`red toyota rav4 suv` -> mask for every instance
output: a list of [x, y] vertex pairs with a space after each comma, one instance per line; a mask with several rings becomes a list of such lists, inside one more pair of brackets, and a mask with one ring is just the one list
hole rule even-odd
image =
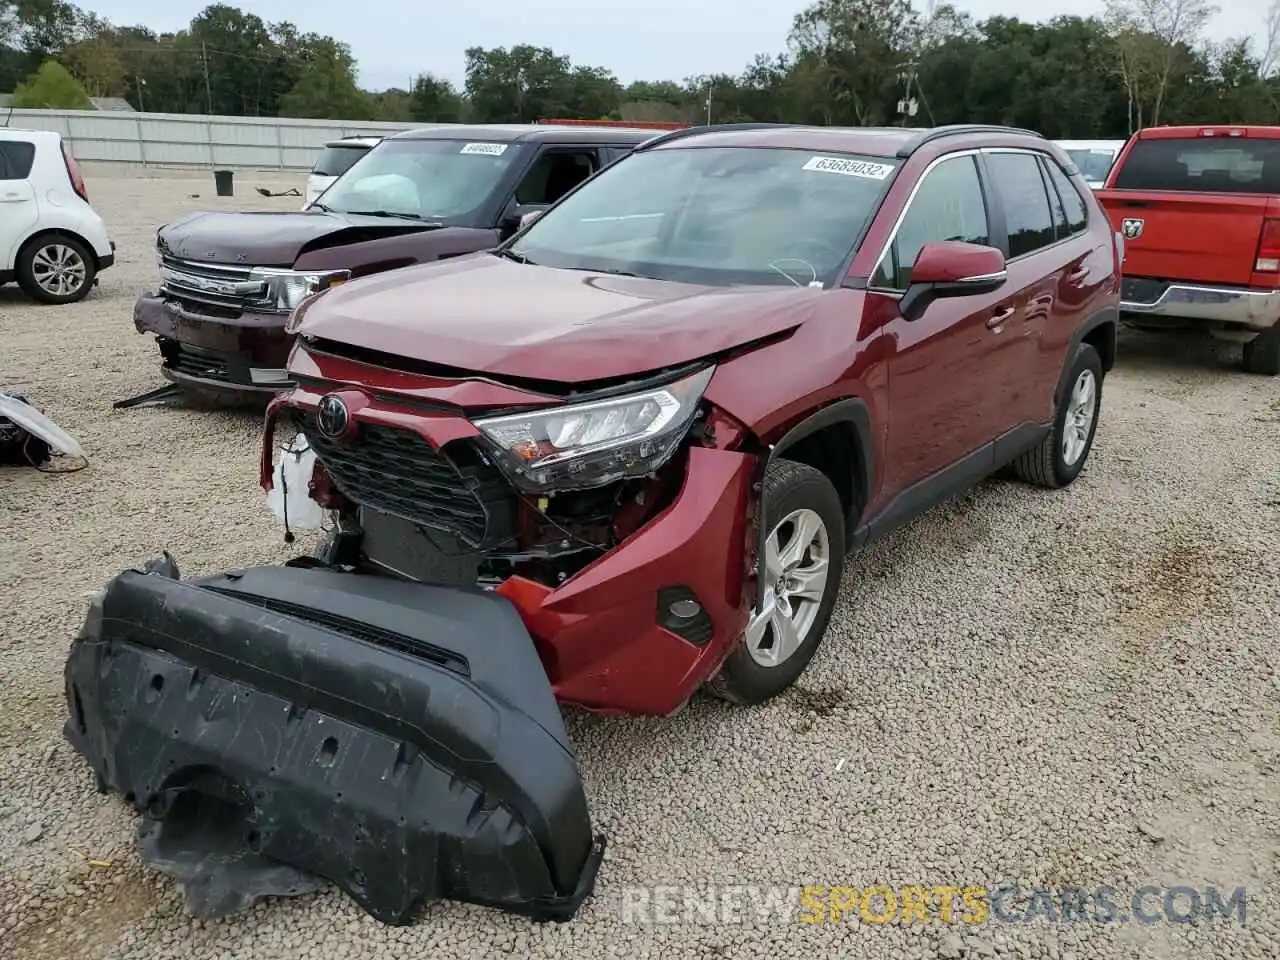
[[1008, 464], [1025, 481], [1046, 487], [1070, 485], [1086, 463], [1099, 415], [1102, 380], [1114, 362], [1121, 248], [1089, 188], [1063, 151], [1034, 133], [1007, 128], [839, 129], [752, 124], [686, 130], [659, 137], [581, 185], [497, 250], [381, 274], [329, 289], [304, 301], [290, 321], [299, 338], [288, 365], [297, 388], [275, 400], [268, 414], [262, 481], [272, 487], [275, 428], [292, 418], [317, 456], [310, 492], [340, 523], [319, 559], [329, 565], [421, 581], [493, 588], [518, 609], [560, 701], [608, 712], [670, 713], [702, 686], [737, 702], [759, 702], [789, 686], [805, 668], [826, 631], [848, 553]]

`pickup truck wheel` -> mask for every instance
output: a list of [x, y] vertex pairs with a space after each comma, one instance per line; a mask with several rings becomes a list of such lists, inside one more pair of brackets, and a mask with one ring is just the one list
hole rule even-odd
[[78, 241], [62, 235], [47, 234], [33, 239], [19, 252], [16, 264], [17, 280], [24, 293], [43, 304], [66, 304], [82, 300], [92, 287], [96, 274], [96, 262], [92, 254]]
[[1070, 369], [1067, 388], [1060, 402], [1051, 431], [1041, 444], [1019, 455], [1012, 464], [1015, 474], [1025, 482], [1048, 488], [1062, 488], [1073, 482], [1081, 472], [1091, 450], [1100, 410], [1103, 375], [1101, 359], [1095, 348], [1089, 344], [1081, 344], [1077, 349]]
[[1280, 324], [1264, 332], [1245, 344], [1243, 356], [1243, 369], [1249, 373], [1274, 376], [1280, 374]]
[[708, 693], [738, 704], [757, 704], [770, 699], [794, 683], [810, 662], [827, 628], [843, 574], [845, 553], [844, 514], [841, 500], [830, 480], [818, 470], [800, 462], [777, 459], [770, 464], [762, 486], [763, 514], [768, 532], [766, 540], [766, 607], [773, 613], [745, 631], [735, 644], [717, 676], [707, 683]]

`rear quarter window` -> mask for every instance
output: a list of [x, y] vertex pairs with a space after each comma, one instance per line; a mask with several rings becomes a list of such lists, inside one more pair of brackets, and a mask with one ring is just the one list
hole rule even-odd
[[0, 181], [25, 180], [30, 174], [33, 166], [35, 151], [34, 144], [21, 141], [5, 141], [0, 143]]
[[316, 175], [339, 177], [372, 148], [365, 146], [330, 146], [325, 148], [312, 170]]
[[1125, 190], [1188, 191], [1216, 193], [1280, 193], [1280, 140], [1215, 137], [1211, 138], [1150, 139], [1137, 141], [1117, 172], [1113, 187]]

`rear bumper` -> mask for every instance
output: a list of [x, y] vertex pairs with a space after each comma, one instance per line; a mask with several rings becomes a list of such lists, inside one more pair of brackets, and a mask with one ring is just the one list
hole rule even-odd
[[140, 847], [144, 860], [186, 882], [188, 904], [198, 915], [215, 916], [245, 908], [261, 896], [304, 892], [306, 877], [326, 877], [384, 923], [409, 923], [422, 903], [444, 897], [493, 906], [542, 919], [569, 919], [592, 888], [602, 845], [592, 834], [585, 796], [561, 718], [526, 631], [509, 603], [492, 594], [444, 589], [384, 578], [285, 567], [259, 568], [191, 582], [129, 570], [112, 580], [94, 604], [66, 662], [67, 738], [94, 770], [101, 789], [119, 792], [143, 816]]
[[137, 332], [156, 334], [161, 353], [163, 375], [173, 382], [208, 393], [267, 399], [290, 386], [285, 365], [294, 339], [284, 333], [285, 315], [244, 313], [235, 318], [223, 318], [191, 313], [178, 303], [153, 294], [144, 294], [134, 305], [134, 321]]
[[1265, 290], [1182, 283], [1163, 284], [1142, 278], [1127, 278], [1123, 281], [1121, 308], [1122, 313], [1141, 315], [1143, 319], [1167, 318], [1172, 321], [1193, 320], [1222, 324], [1262, 332], [1280, 323], [1280, 290]]

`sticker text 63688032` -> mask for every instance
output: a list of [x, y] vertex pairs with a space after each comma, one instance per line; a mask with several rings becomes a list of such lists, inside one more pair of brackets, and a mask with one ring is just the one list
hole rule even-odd
[[459, 152], [462, 154], [500, 156], [506, 152], [508, 145], [503, 143], [466, 143]]
[[832, 173], [869, 179], [884, 180], [895, 170], [892, 165], [836, 157], [814, 156], [803, 165], [803, 170]]

